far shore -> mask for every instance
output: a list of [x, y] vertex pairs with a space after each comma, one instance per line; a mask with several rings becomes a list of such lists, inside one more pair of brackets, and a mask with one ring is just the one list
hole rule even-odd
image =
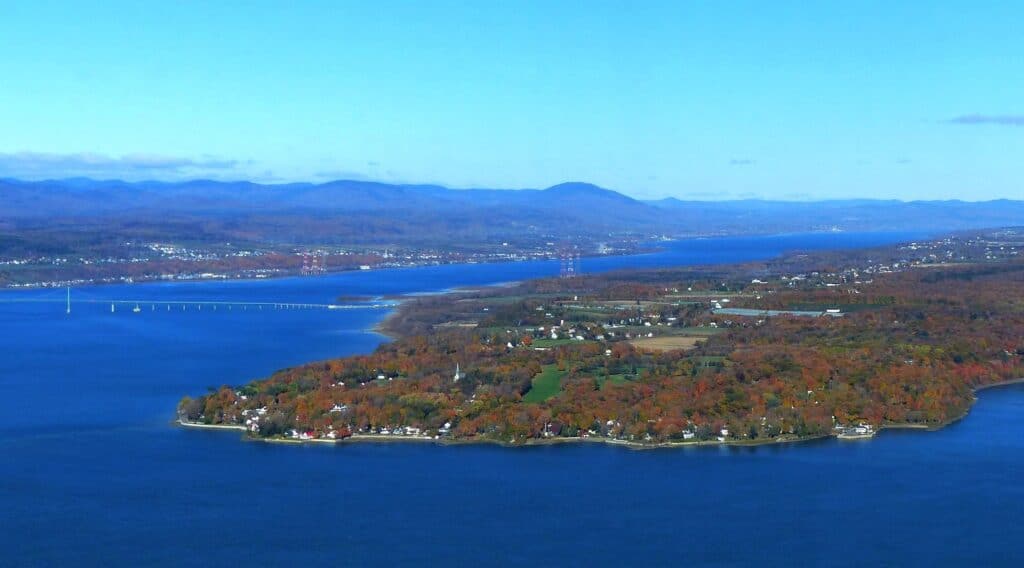
[[[93, 281], [81, 281], [77, 279], [38, 281], [30, 284], [6, 282], [0, 285], [0, 291], [26, 291], [71, 288], [79, 288], [168, 283], [202, 283], [219, 282], [223, 283], [308, 278], [299, 269], [281, 268], [273, 272], [249, 274], [229, 273], [217, 273], [211, 277], [178, 277], [174, 275], [144, 276], [112, 275], [99, 278]], [[521, 262], [544, 262], [552, 259], [539, 257], [522, 260], [510, 260], [506, 258], [485, 259], [473, 262], [459, 261], [425, 261], [397, 266], [382, 266], [374, 265], [368, 270], [353, 266], [330, 268], [315, 277], [326, 277], [339, 274], [413, 269], [437, 266], [516, 263]], [[663, 249], [656, 247], [640, 246], [632, 250], [618, 250], [614, 252], [602, 254], [587, 254], [581, 258], [623, 257], [656, 253]], [[701, 236], [682, 236], [675, 240], [707, 238]], [[119, 279], [131, 277], [133, 281], [127, 282]], [[752, 236], [768, 236], [756, 234]], [[442, 294], [448, 291], [437, 292]]]

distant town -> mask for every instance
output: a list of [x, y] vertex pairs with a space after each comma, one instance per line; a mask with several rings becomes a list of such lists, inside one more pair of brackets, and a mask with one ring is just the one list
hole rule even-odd
[[[505, 241], [487, 246], [481, 245], [459, 249], [375, 246], [275, 246], [187, 244], [173, 242], [127, 241], [120, 243], [116, 251], [105, 255], [16, 255], [0, 253], [0, 286], [12, 288], [38, 288], [157, 281], [236, 279], [259, 279], [284, 276], [316, 276], [334, 272], [463, 263], [510, 262], [577, 259], [581, 257], [630, 254], [656, 248], [659, 241], [669, 240], [665, 235], [629, 236], [611, 234], [603, 243], [584, 238], [572, 244], [564, 240], [533, 239], [525, 244]], [[1008, 229], [986, 232], [974, 232], [951, 236], [934, 241], [911, 242], [899, 248], [903, 256], [892, 262], [881, 262], [865, 258], [863, 266], [845, 269], [842, 273], [828, 275], [830, 285], [858, 281], [876, 274], [882, 274], [913, 266], [962, 262], [972, 258], [990, 261], [1011, 259], [1020, 255], [1022, 237], [1017, 230]], [[799, 280], [810, 276], [796, 273], [792, 278]], [[800, 261], [797, 254], [789, 261]]]
[[[581, 245], [552, 240], [521, 245], [506, 241], [489, 246], [468, 247], [464, 250], [406, 247], [381, 247], [299, 246], [293, 247], [243, 246], [226, 243], [219, 245], [200, 245], [169, 242], [125, 241], [117, 247], [117, 252], [102, 256], [80, 255], [0, 255], [0, 285], [11, 288], [39, 288], [153, 281], [236, 279], [259, 279], [284, 276], [316, 276], [335, 272], [463, 263], [513, 262], [544, 260], [577, 261], [579, 257], [630, 254], [649, 249], [652, 245], [643, 243], [649, 239], [627, 238], [611, 235], [608, 242], [582, 241]], [[665, 238], [657, 234], [648, 240], [660, 240]]]

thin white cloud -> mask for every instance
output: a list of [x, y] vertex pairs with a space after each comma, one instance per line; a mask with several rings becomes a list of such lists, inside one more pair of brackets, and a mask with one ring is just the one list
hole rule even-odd
[[55, 178], [79, 176], [102, 176], [136, 178], [142, 176], [175, 177], [213, 172], [229, 172], [243, 163], [236, 160], [227, 160], [206, 156], [197, 159], [140, 153], [123, 155], [119, 157], [93, 153], [74, 153], [68, 154], [29, 152], [0, 153], [0, 175], [11, 177], [40, 178]]
[[995, 115], [973, 114], [968, 114], [955, 117], [946, 121], [948, 123], [962, 125], [992, 125], [1007, 126], [1024, 127], [1024, 115]]

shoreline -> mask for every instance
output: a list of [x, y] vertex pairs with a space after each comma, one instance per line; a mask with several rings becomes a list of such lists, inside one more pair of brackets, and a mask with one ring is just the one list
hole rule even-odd
[[[961, 414], [937, 424], [903, 423], [878, 424], [872, 434], [861, 436], [845, 436], [832, 432], [803, 437], [786, 435], [771, 439], [699, 440], [651, 443], [600, 437], [584, 438], [545, 438], [510, 441], [477, 438], [459, 439], [413, 436], [370, 434], [357, 434], [341, 439], [328, 439], [318, 438], [305, 440], [285, 438], [261, 438], [245, 435], [246, 440], [287, 443], [297, 443], [312, 442], [336, 444], [342, 442], [431, 442], [441, 445], [472, 444], [492, 444], [509, 447], [534, 446], [568, 443], [598, 443], [623, 446], [633, 449], [649, 449], [708, 446], [757, 446], [811, 441], [826, 438], [841, 440], [873, 439], [880, 432], [887, 429], [905, 429], [937, 431], [966, 417], [977, 400], [975, 393], [995, 387], [1024, 383], [1024, 377], [979, 386], [971, 387], [972, 397]], [[411, 293], [390, 297], [394, 304], [385, 315], [363, 331], [379, 335], [389, 342], [404, 337], [400, 330], [396, 330], [391, 324], [407, 302], [421, 295], [440, 296], [483, 290], [490, 288], [512, 286], [523, 281], [507, 281], [495, 284], [452, 287], [422, 294]], [[185, 427], [232, 429], [246, 431], [245, 426], [188, 423], [177, 420], [178, 424]]]
[[492, 284], [451, 287], [433, 292], [404, 294], [381, 297], [387, 301], [394, 303], [384, 317], [364, 331], [386, 337], [390, 342], [405, 337], [399, 330], [391, 328], [390, 324], [406, 303], [421, 297], [432, 297], [463, 293], [468, 293], [490, 289], [516, 286], [527, 280], [514, 280]]
[[[133, 278], [132, 282], [121, 281], [116, 279], [130, 277], [125, 275], [104, 277], [112, 280], [106, 281], [78, 282], [74, 279], [34, 282], [29, 285], [13, 283], [0, 284], [0, 292], [60, 289], [68, 287], [77, 288], [153, 284], [227, 282], [242, 282], [299, 278], [310, 278], [302, 275], [300, 270], [281, 269], [281, 271], [244, 276], [236, 274], [202, 278], [165, 278], [161, 276]], [[639, 241], [634, 249], [604, 254], [589, 254], [582, 257], [586, 259], [613, 257], [646, 256], [664, 251], [660, 244], [673, 242], [694, 241], [721, 238], [744, 238], [785, 237], [805, 235], [850, 234], [901, 234], [905, 233], [894, 229], [882, 230], [852, 230], [810, 229], [805, 231], [773, 232], [716, 232], [676, 235], [669, 238], [647, 241]], [[352, 267], [332, 269], [316, 277], [325, 277], [354, 272], [375, 272], [383, 270], [402, 270], [438, 266], [558, 261], [556, 258], [528, 258], [521, 260], [495, 259], [470, 262], [436, 262], [427, 261], [400, 266], [373, 267], [368, 271]], [[929, 238], [944, 233], [940, 231], [923, 231], [918, 238]], [[733, 263], [711, 263], [715, 265]], [[893, 243], [906, 241], [898, 240]]]
[[[354, 434], [347, 438], [333, 439], [320, 438], [305, 440], [285, 438], [261, 438], [249, 436], [247, 428], [241, 425], [193, 423], [177, 419], [172, 422], [180, 427], [217, 430], [230, 430], [242, 432], [244, 441], [292, 444], [318, 443], [334, 445], [352, 443], [428, 443], [444, 446], [471, 445], [494, 445], [507, 448], [539, 447], [566, 444], [599, 444], [623, 447], [632, 450], [651, 450], [699, 447], [754, 447], [802, 443], [832, 438], [839, 441], [852, 441], [871, 440], [884, 430], [918, 430], [930, 432], [938, 431], [967, 417], [977, 398], [975, 397], [967, 410], [960, 415], [937, 425], [898, 423], [879, 425], [874, 436], [844, 439], [833, 433], [802, 437], [787, 437], [776, 439], [750, 440], [705, 440], [674, 442], [650, 443], [599, 437], [573, 438], [568, 437], [529, 439], [519, 442], [485, 439], [446, 439], [421, 436], [413, 436], [374, 434]], [[981, 386], [973, 389], [974, 393], [994, 388], [1024, 384], [1024, 377]]]
[[386, 435], [380, 434], [354, 434], [346, 438], [332, 439], [318, 438], [305, 440], [286, 438], [260, 438], [247, 435], [248, 430], [242, 425], [210, 424], [187, 422], [177, 419], [172, 423], [185, 428], [220, 430], [230, 430], [242, 432], [244, 441], [292, 444], [321, 443], [334, 445], [352, 443], [429, 443], [445, 446], [472, 445], [494, 445], [507, 448], [538, 447], [566, 444], [601, 444], [624, 447], [633, 450], [651, 450], [690, 447], [748, 447], [808, 442], [835, 436], [823, 435], [767, 440], [730, 440], [724, 441], [708, 440], [656, 443], [648, 443], [600, 437], [572, 438], [567, 437], [532, 439], [528, 439], [522, 442], [514, 442], [486, 439], [446, 439], [421, 436]]
[[919, 424], [897, 424], [899, 423], [880, 425], [877, 431], [880, 432], [885, 429], [902, 430], [921, 430], [931, 432], [940, 430], [956, 423], [966, 418], [970, 413], [978, 399], [976, 395], [979, 392], [1000, 387], [1024, 384], [1024, 377], [1014, 379], [1010, 379], [976, 387], [972, 387], [972, 398], [969, 405], [962, 413], [943, 422], [935, 425]]
[[1019, 378], [1007, 380], [989, 384], [976, 387], [972, 389], [975, 393], [989, 389], [994, 388], [1018, 384], [1024, 384], [1024, 377]]
[[[217, 274], [211, 277], [177, 278], [164, 275], [150, 277], [142, 276], [137, 278], [124, 275], [104, 277], [107, 281], [79, 281], [75, 279], [34, 282], [29, 284], [11, 283], [0, 285], [0, 291], [26, 291], [71, 288], [86, 288], [122, 285], [126, 286], [165, 283], [178, 283], [239, 282], [281, 280], [292, 278], [310, 278], [298, 270], [280, 269], [279, 272], [259, 273], [247, 276], [238, 274]], [[425, 268], [429, 267], [486, 264], [513, 264], [525, 262], [557, 262], [557, 258], [534, 257], [512, 260], [506, 258], [478, 260], [473, 262], [461, 261], [443, 262], [427, 261], [397, 266], [372, 266], [369, 270], [353, 267], [330, 269], [323, 273], [312, 277], [327, 277], [350, 273], [375, 272], [387, 270], [401, 270]], [[591, 254], [580, 257], [587, 259], [613, 257], [639, 256], [661, 252], [661, 248], [640, 246], [634, 249], [604, 254]], [[707, 238], [705, 237], [682, 237], [673, 241], [691, 238]], [[120, 280], [122, 278], [132, 278], [131, 282]], [[449, 293], [447, 289], [437, 294]]]

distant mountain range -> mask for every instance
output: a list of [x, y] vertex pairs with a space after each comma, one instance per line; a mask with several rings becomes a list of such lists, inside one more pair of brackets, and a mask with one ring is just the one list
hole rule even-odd
[[79, 178], [51, 181], [0, 180], [0, 222], [10, 226], [36, 226], [53, 223], [98, 226], [108, 222], [138, 226], [202, 221], [205, 231], [282, 240], [326, 239], [348, 242], [401, 241], [417, 235], [428, 241], [458, 238], [496, 238], [527, 233], [557, 235], [616, 233], [677, 235], [719, 233], [756, 233], [828, 230], [952, 230], [1024, 225], [1024, 201], [1004, 200], [981, 202], [945, 201], [838, 200], [814, 202], [750, 201], [684, 201], [672, 198], [646, 202], [587, 183], [570, 182], [543, 189], [502, 190], [488, 189], [451, 189], [434, 185], [402, 185], [346, 180], [317, 184], [302, 183], [275, 185], [199, 180], [176, 183], [104, 181]]

